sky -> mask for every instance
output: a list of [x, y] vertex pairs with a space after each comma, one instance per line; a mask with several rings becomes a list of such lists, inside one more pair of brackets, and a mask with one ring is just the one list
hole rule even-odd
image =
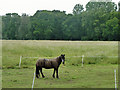
[[[82, 4], [85, 8], [85, 5], [91, 0], [0, 0], [0, 15], [5, 15], [7, 13], [18, 13], [20, 15], [23, 13], [25, 13], [29, 15], [34, 15], [37, 10], [55, 10], [66, 11], [67, 15], [68, 13], [72, 13], [72, 11], [75, 5], [78, 4]], [[111, 0], [117, 4], [119, 0]]]

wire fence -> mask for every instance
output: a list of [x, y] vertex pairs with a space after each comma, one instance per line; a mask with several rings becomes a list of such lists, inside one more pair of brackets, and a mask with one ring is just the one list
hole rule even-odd
[[[85, 55], [82, 55], [82, 56], [70, 56], [70, 57], [66, 57], [67, 59], [70, 59], [70, 58], [80, 58], [79, 60], [81, 61], [82, 64], [82, 67], [83, 67], [83, 65], [85, 63], [84, 58], [87, 58], [88, 59], [88, 58], [102, 58], [103, 59], [103, 58], [118, 58], [118, 56], [85, 56]], [[50, 59], [50, 58], [56, 58], [56, 57], [25, 57], [25, 56], [20, 56], [19, 67], [21, 66], [22, 59], [27, 59], [27, 58], [30, 58], [33, 59], [33, 58], [36, 58], [36, 59], [49, 58]], [[94, 61], [94, 59], [92, 59], [92, 62], [88, 62], [88, 63], [94, 63], [93, 61]], [[82, 59], [80, 60], [80, 59]], [[76, 59], [77, 60], [77, 59]], [[90, 60], [90, 59], [89, 59]], [[81, 60], [82, 60], [82, 61]]]
[[[114, 58], [118, 58], [118, 56], [83, 56], [86, 57], [94, 57], [92, 58], [97, 57], [101, 57], [99, 58], [103, 57]], [[26, 57], [22, 56], [22, 58], [57, 58], [55, 57]], [[81, 56], [71, 56], [69, 57], [65, 57], [67, 58], [71, 58], [74, 57], [72, 58], [77, 57], [83, 57]]]

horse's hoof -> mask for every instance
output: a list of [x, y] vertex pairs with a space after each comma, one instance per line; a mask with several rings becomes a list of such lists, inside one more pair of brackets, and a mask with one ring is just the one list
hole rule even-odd
[[52, 77], [55, 78], [55, 76]]
[[56, 78], [59, 79], [59, 77]]
[[37, 75], [36, 75], [37, 78], [41, 77]]
[[45, 78], [45, 76], [41, 76], [44, 78]]

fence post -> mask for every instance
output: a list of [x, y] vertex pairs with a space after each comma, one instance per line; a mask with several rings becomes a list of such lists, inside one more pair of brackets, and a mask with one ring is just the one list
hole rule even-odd
[[114, 70], [115, 82], [115, 90], [117, 90], [116, 78], [116, 69]]
[[84, 60], [83, 62], [84, 55], [82, 55], [82, 66], [83, 68]]
[[35, 76], [35, 72], [34, 70], [34, 75], [33, 79], [32, 88], [31, 90], [33, 90], [34, 86]]
[[22, 56], [20, 56], [19, 68], [21, 66], [21, 62]]

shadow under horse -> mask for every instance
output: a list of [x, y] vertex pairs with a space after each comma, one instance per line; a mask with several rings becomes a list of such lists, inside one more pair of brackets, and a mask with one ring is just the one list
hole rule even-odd
[[55, 71], [56, 73], [56, 78], [59, 78], [58, 73], [58, 69], [62, 61], [63, 65], [65, 62], [65, 54], [60, 54], [62, 55], [58, 57], [53, 59], [41, 59], [37, 60], [36, 65], [36, 77], [39, 78], [40, 76], [39, 69], [43, 78], [45, 77], [42, 72], [42, 68], [49, 69], [54, 68], [54, 71], [52, 76], [53, 76], [54, 79], [55, 77]]

